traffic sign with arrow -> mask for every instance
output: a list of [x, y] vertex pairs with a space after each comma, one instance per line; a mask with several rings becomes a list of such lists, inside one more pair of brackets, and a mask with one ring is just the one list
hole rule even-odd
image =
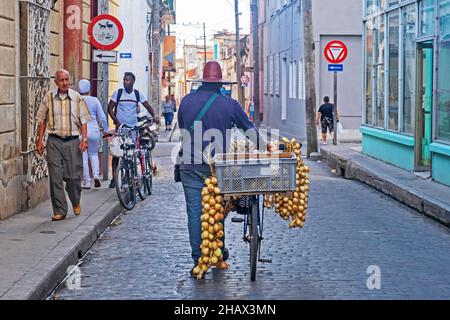
[[328, 71], [335, 72], [339, 71], [342, 72], [343, 70], [343, 64], [329, 64], [328, 67]]
[[107, 51], [97, 50], [93, 50], [93, 62], [112, 63], [117, 63], [117, 51]]

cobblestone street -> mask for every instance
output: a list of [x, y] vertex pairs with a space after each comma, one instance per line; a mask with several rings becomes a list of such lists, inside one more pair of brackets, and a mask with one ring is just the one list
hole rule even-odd
[[[188, 236], [185, 203], [181, 184], [173, 182], [172, 166], [168, 151], [172, 145], [161, 143], [156, 147], [164, 150], [156, 160], [160, 169], [154, 183], [153, 195], [138, 204], [133, 211], [121, 214], [85, 256], [81, 265], [81, 289], [70, 290], [63, 284], [55, 295], [56, 299], [280, 299], [448, 299], [450, 295], [450, 235], [449, 229], [359, 182], [344, 179], [333, 174], [325, 164], [308, 162], [311, 170], [310, 204], [305, 227], [301, 229], [288, 229], [288, 223], [270, 211], [266, 211], [261, 256], [272, 259], [273, 263], [259, 263], [255, 282], [250, 281], [248, 247], [242, 240], [243, 224], [231, 223], [232, 212], [226, 220], [226, 246], [230, 249], [229, 270], [209, 270], [205, 280], [195, 280], [188, 275], [192, 266]], [[381, 289], [369, 290], [367, 286], [368, 266], [378, 266], [381, 271]]]

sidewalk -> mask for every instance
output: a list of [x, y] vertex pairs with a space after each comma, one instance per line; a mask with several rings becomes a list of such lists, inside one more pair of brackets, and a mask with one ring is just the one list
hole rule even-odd
[[108, 181], [104, 181], [100, 189], [83, 190], [81, 201], [82, 212], [80, 216], [74, 216], [69, 200], [69, 211], [65, 220], [56, 222], [51, 221], [52, 213], [50, 200], [46, 201], [35, 208], [31, 209], [0, 222], [0, 299], [14, 300], [19, 299], [45, 299], [48, 295], [65, 276], [69, 265], [75, 265], [78, 259], [82, 257], [114, 219], [122, 210], [114, 190], [108, 188]]
[[361, 144], [349, 143], [341, 143], [336, 146], [332, 145], [320, 146], [320, 151], [323, 161], [325, 162], [339, 174], [348, 179], [358, 180], [376, 189], [406, 205], [428, 216], [449, 227], [450, 227], [450, 187], [444, 185], [399, 168], [365, 155], [361, 153]]
[[160, 131], [159, 142], [170, 142], [174, 141], [178, 142], [178, 140], [173, 140], [174, 136], [177, 135], [178, 130], [177, 113], [175, 113], [174, 116], [172, 123], [172, 130], [168, 131], [165, 130], [165, 124], [164, 117], [161, 117]]

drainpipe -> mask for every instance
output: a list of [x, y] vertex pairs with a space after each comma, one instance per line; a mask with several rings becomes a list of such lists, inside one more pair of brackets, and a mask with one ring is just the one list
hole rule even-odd
[[64, 0], [63, 28], [64, 32], [64, 68], [70, 73], [72, 81], [72, 88], [78, 91], [77, 84], [82, 77], [82, 30], [83, 0]]

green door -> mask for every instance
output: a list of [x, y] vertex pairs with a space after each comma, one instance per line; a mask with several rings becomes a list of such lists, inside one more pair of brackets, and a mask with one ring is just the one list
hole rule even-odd
[[417, 156], [417, 165], [421, 167], [429, 167], [431, 162], [431, 156], [430, 145], [432, 141], [432, 112], [433, 90], [433, 44], [428, 42], [420, 44], [418, 57], [419, 61], [418, 70], [418, 83], [419, 87], [417, 91], [418, 93], [418, 124], [416, 140], [419, 144], [416, 149], [418, 153]]

